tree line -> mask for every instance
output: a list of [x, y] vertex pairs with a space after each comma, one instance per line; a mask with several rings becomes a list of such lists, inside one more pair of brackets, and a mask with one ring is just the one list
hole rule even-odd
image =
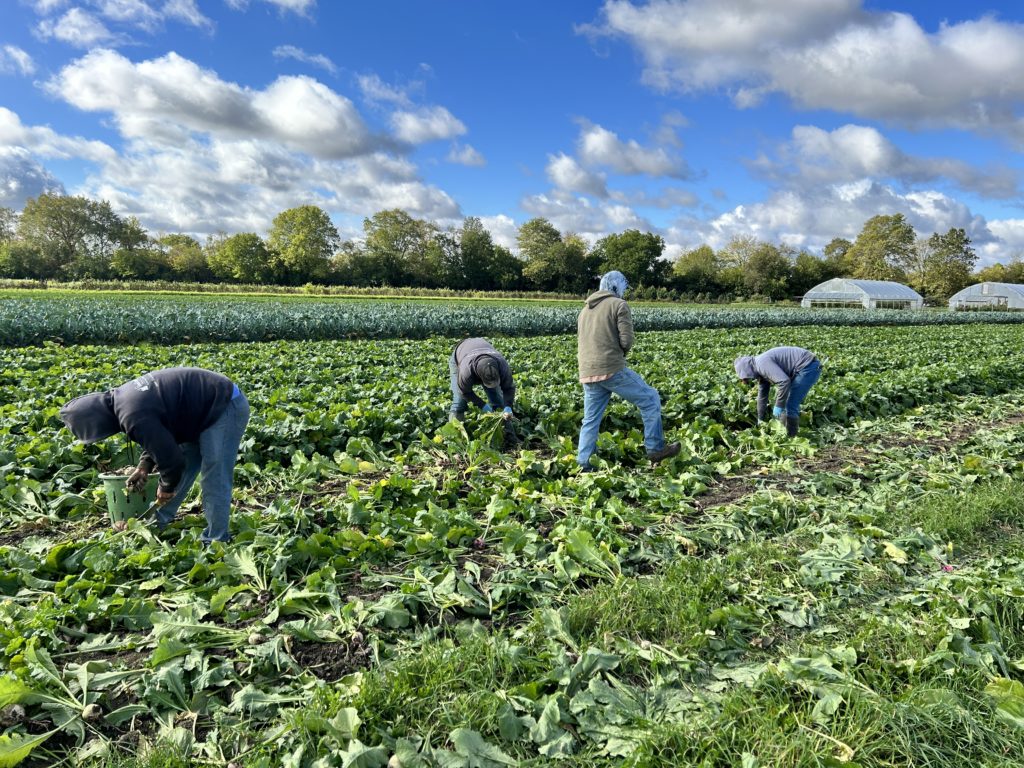
[[601, 238], [592, 246], [575, 233], [562, 233], [545, 218], [532, 218], [517, 230], [517, 254], [497, 243], [478, 218], [468, 217], [457, 227], [445, 229], [397, 209], [383, 210], [363, 221], [363, 239], [343, 241], [326, 212], [312, 204], [289, 209], [276, 216], [266, 238], [252, 232], [209, 236], [204, 243], [184, 233], [150, 235], [135, 217], [119, 217], [108, 203], [77, 196], [43, 195], [28, 200], [22, 212], [0, 207], [0, 277], [51, 280], [115, 279], [293, 285], [307, 284], [550, 292], [581, 295], [594, 288], [596, 276], [613, 268], [625, 273], [638, 298], [722, 300], [748, 297], [775, 300], [798, 297], [818, 283], [834, 277], [893, 280], [910, 285], [929, 300], [939, 302], [974, 281], [1024, 282], [1024, 265], [1019, 260], [973, 272], [978, 258], [963, 228], [920, 238], [901, 213], [869, 218], [854, 241], [835, 237], [819, 255], [747, 236], [737, 236], [717, 251], [706, 244], [665, 260], [665, 242], [659, 235], [633, 229]]

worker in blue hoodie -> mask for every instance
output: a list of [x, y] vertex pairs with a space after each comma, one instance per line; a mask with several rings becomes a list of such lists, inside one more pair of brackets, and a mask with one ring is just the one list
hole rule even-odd
[[816, 355], [800, 347], [785, 346], [773, 348], [757, 356], [740, 356], [733, 362], [736, 373], [743, 384], [749, 384], [756, 381], [758, 385], [757, 416], [759, 422], [766, 420], [769, 391], [772, 386], [776, 386], [776, 397], [772, 413], [786, 428], [788, 436], [795, 437], [799, 427], [800, 406], [811, 388], [820, 377], [821, 367]]
[[162, 528], [169, 524], [197, 478], [201, 477], [202, 501], [207, 524], [201, 537], [204, 542], [231, 540], [228, 525], [233, 483], [233, 473], [240, 443], [250, 415], [249, 403], [236, 384], [222, 374], [198, 368], [175, 367], [150, 372], [112, 390], [80, 396], [66, 404], [60, 411], [60, 417], [78, 440], [89, 445], [121, 432], [143, 447], [143, 452], [137, 468], [127, 479], [128, 488], [141, 490], [155, 468], [160, 474], [157, 495], [157, 523]]

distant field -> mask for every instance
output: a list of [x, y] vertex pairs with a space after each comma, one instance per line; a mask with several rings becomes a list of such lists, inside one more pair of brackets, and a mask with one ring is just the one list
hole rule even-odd
[[[574, 333], [580, 302], [510, 300], [363, 298], [189, 294], [43, 291], [39, 292], [6, 292], [0, 305], [0, 345], [15, 346], [48, 343], [156, 343], [387, 338], [425, 338], [433, 336], [531, 336]], [[657, 304], [637, 304], [633, 307], [637, 330], [644, 331], [819, 325], [844, 326], [1024, 323], [1023, 313], [961, 313], [926, 311], [818, 309]]]

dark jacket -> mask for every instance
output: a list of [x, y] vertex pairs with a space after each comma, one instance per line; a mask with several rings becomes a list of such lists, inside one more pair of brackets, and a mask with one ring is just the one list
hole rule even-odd
[[734, 365], [737, 375], [742, 379], [756, 379], [759, 385], [758, 396], [758, 419], [765, 419], [770, 387], [774, 384], [777, 388], [775, 406], [782, 408], [786, 407], [793, 378], [798, 372], [816, 360], [815, 355], [805, 349], [791, 346], [773, 348], [755, 357], [747, 356], [737, 358]]
[[633, 322], [628, 304], [622, 299], [607, 291], [598, 291], [588, 297], [578, 319], [578, 367], [580, 379], [617, 373], [626, 367], [626, 356], [634, 342]]
[[475, 369], [483, 356], [493, 358], [498, 366], [503, 407], [513, 407], [515, 395], [515, 387], [510, 367], [506, 359], [484, 338], [466, 338], [457, 345], [454, 351], [455, 360], [458, 370], [457, 381], [460, 392], [464, 398], [478, 407], [483, 407], [485, 403], [473, 390], [474, 386], [483, 384]]
[[200, 433], [213, 424], [221, 415], [233, 396], [234, 383], [222, 374], [198, 368], [168, 368], [145, 374], [132, 381], [106, 392], [89, 394], [72, 400], [61, 409], [60, 416], [75, 436], [86, 443], [95, 442], [122, 431], [145, 449], [139, 464], [151, 472], [156, 466], [160, 472], [160, 489], [166, 492], [173, 492], [182, 477], [185, 461], [180, 444], [198, 442]]

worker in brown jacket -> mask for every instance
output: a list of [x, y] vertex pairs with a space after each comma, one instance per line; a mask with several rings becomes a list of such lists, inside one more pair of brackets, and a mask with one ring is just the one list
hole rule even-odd
[[643, 421], [645, 445], [650, 462], [655, 463], [680, 453], [679, 442], [666, 445], [662, 426], [660, 397], [657, 391], [646, 383], [642, 377], [626, 366], [626, 356], [634, 342], [633, 322], [629, 308], [623, 297], [629, 285], [620, 271], [612, 271], [602, 276], [598, 291], [589, 296], [578, 318], [578, 359], [579, 377], [584, 393], [584, 411], [577, 452], [577, 462], [583, 472], [592, 471], [590, 460], [596, 449], [597, 438], [603, 414], [613, 393], [637, 405]]

